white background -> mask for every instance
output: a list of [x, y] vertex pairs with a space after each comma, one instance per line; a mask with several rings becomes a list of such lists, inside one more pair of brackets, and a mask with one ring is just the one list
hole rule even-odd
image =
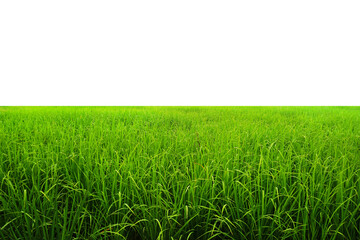
[[5, 0], [0, 2], [0, 105], [360, 105], [360, 1], [274, 0], [257, 1], [225, 0], [170, 0], [122, 1], [65, 0], [51, 1]]

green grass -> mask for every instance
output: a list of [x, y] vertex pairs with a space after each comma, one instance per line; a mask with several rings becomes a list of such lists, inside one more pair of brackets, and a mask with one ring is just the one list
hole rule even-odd
[[360, 233], [360, 107], [0, 107], [0, 239], [191, 239], [356, 239]]

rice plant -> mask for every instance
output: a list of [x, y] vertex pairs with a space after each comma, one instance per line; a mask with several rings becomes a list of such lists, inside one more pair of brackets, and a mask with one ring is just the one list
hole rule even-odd
[[150, 239], [178, 240], [197, 239], [356, 239], [360, 236], [360, 107], [0, 107], [0, 239]]

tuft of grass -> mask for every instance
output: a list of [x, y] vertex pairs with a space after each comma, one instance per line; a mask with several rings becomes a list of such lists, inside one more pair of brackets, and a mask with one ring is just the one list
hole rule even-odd
[[5, 107], [0, 107], [0, 239], [167, 239], [171, 240], [204, 239], [355, 239], [360, 235], [360, 107]]

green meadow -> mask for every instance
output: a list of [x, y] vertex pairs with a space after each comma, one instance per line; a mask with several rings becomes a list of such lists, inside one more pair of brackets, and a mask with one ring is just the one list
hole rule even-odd
[[238, 239], [357, 239], [360, 235], [360, 107], [0, 107], [0, 239], [7, 240], [22, 239], [26, 240], [39, 239], [133, 239], [137, 240]]

